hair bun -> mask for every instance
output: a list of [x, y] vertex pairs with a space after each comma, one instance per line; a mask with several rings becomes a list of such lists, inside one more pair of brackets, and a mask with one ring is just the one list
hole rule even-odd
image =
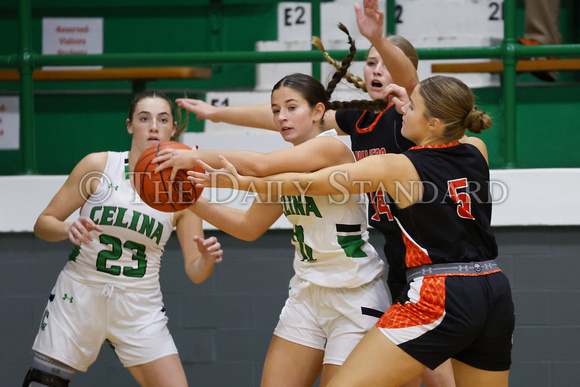
[[487, 129], [491, 127], [492, 121], [490, 117], [483, 111], [477, 110], [477, 106], [474, 106], [472, 110], [468, 113], [464, 120], [464, 127], [470, 131], [470, 132], [478, 134]]

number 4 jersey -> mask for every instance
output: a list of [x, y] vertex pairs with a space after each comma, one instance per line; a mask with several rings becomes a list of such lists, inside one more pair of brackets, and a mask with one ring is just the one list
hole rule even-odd
[[80, 211], [80, 216], [87, 216], [103, 229], [102, 233], [91, 231], [93, 241], [87, 245], [75, 246], [64, 269], [67, 274], [78, 281], [87, 284], [102, 285], [110, 283], [132, 289], [150, 290], [159, 288], [159, 273], [161, 258], [167, 241], [172, 231], [174, 214], [161, 212], [150, 207], [142, 201], [132, 186], [128, 166], [128, 152], [108, 152], [108, 159], [104, 172], [99, 176], [87, 176], [87, 178], [98, 178], [100, 181], [97, 189], [87, 200]]

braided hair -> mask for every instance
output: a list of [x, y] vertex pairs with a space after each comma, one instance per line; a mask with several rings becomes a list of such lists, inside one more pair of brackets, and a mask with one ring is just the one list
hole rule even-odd
[[[315, 36], [312, 40], [312, 44], [322, 51], [324, 56], [329, 63], [337, 70], [339, 70], [341, 66], [340, 62], [332, 58], [325, 48], [322, 42], [319, 38]], [[368, 92], [364, 79], [347, 72], [344, 77], [345, 81], [346, 80], [365, 92]], [[347, 28], [341, 23], [339, 23], [339, 28], [344, 31]], [[348, 35], [348, 29], [347, 32]]]
[[[272, 93], [276, 90], [282, 87], [288, 87], [298, 92], [307, 102], [312, 109], [319, 103], [323, 103], [326, 110], [350, 109], [354, 109], [374, 111], [381, 111], [387, 108], [389, 104], [386, 100], [378, 99], [373, 101], [365, 100], [339, 101], [330, 101], [332, 95], [337, 85], [346, 75], [356, 53], [356, 49], [355, 42], [350, 35], [348, 30], [343, 24], [339, 24], [339, 28], [347, 34], [350, 47], [349, 53], [346, 58], [342, 61], [326, 87], [325, 87], [316, 79], [306, 74], [296, 73], [286, 76], [276, 83], [272, 89]], [[325, 124], [322, 120], [320, 124]]]
[[[331, 110], [346, 109], [354, 109], [374, 111], [381, 111], [387, 108], [390, 102], [380, 99], [371, 101], [367, 100], [337, 101], [329, 102], [326, 107]], [[341, 63], [341, 67], [336, 71], [327, 87], [327, 92], [329, 99], [340, 80], [344, 78], [356, 53], [356, 47], [354, 39], [352, 39], [348, 30], [341, 22], [338, 27], [348, 36], [348, 42], [350, 46], [349, 54], [347, 56]]]
[[[418, 55], [413, 45], [406, 39], [397, 35], [389, 35], [387, 38], [389, 42], [402, 51], [405, 56], [410, 60], [416, 70], [418, 67]], [[336, 70], [340, 69], [341, 65], [338, 61], [331, 57], [329, 53], [326, 50], [320, 38], [314, 36], [311, 43], [318, 48], [323, 54], [328, 63], [330, 63]], [[347, 81], [365, 92], [368, 92], [364, 79], [347, 72], [343, 78]], [[339, 28], [348, 34], [348, 31], [345, 26], [339, 23]]]

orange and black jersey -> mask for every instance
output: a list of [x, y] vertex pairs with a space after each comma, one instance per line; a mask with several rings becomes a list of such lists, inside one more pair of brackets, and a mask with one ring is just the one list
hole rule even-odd
[[[351, 139], [351, 147], [357, 161], [365, 157], [378, 154], [393, 153], [399, 154], [407, 150], [415, 144], [401, 135], [402, 122], [402, 115], [397, 112], [394, 104], [390, 104], [388, 108], [381, 112], [377, 113], [362, 110], [346, 109], [337, 110], [335, 118], [341, 131], [349, 135]], [[384, 233], [400, 232], [394, 220], [394, 206], [390, 197], [385, 192], [369, 193], [369, 208], [368, 213], [370, 225]]]
[[454, 142], [448, 144], [432, 147], [414, 147], [404, 153], [412, 162], [420, 177], [424, 192], [421, 201], [398, 211], [397, 219], [400, 223], [407, 249], [406, 263], [409, 268], [425, 264], [437, 263], [482, 261], [495, 259], [497, 255], [497, 245], [491, 229], [491, 199], [489, 181], [489, 167], [480, 151], [472, 145]]

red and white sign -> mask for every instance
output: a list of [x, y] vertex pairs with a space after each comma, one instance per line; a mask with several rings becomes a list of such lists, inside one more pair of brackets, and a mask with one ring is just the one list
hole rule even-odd
[[[42, 23], [43, 32], [42, 35], [42, 54], [72, 55], [103, 54], [103, 18], [43, 18]], [[65, 69], [69, 68], [76, 69], [99, 69], [103, 66], [49, 66], [42, 69]]]
[[20, 129], [19, 97], [15, 96], [0, 96], [0, 149], [5, 150], [14, 150], [19, 149]]

